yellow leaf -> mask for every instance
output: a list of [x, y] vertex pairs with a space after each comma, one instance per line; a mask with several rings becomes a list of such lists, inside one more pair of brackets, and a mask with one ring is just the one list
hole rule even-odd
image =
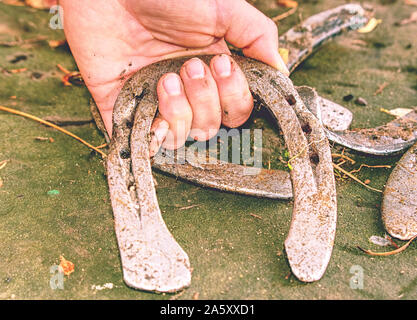
[[9, 161], [10, 160], [2, 160], [4, 161], [0, 161], [0, 170], [4, 168]]
[[281, 56], [285, 64], [287, 64], [289, 59], [289, 50], [285, 48], [279, 48], [279, 53]]
[[398, 108], [391, 110], [389, 110], [382, 108], [379, 110], [385, 113], [389, 114], [398, 118], [404, 116], [412, 111], [413, 111], [413, 109], [407, 108]]
[[372, 31], [376, 28], [376, 26], [382, 22], [382, 20], [380, 19], [371, 18], [367, 24], [367, 25], [357, 30], [360, 33], [368, 33]]

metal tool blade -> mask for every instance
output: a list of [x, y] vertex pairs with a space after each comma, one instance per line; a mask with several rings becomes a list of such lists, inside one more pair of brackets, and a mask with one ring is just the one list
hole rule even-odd
[[382, 205], [382, 220], [387, 231], [394, 237], [404, 240], [408, 240], [417, 235], [417, 144], [415, 144], [404, 154], [390, 175], [385, 187]]

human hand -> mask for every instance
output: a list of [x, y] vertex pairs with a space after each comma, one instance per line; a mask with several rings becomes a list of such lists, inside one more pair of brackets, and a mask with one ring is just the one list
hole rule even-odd
[[202, 54], [216, 54], [208, 66], [197, 58], [193, 58], [184, 63], [179, 74], [169, 73], [160, 78], [157, 89], [159, 104], [159, 113], [152, 124], [153, 138], [151, 142], [151, 156], [157, 152], [161, 144], [168, 149], [176, 149], [184, 144], [188, 136], [200, 141], [208, 140], [216, 134], [221, 124], [231, 128], [242, 125], [249, 117], [253, 107], [253, 100], [246, 80], [238, 65], [232, 60], [226, 41], [243, 50], [245, 55], [269, 64], [288, 75], [289, 73], [278, 53], [278, 35], [275, 23], [244, 0], [97, 0], [93, 1], [73, 0], [60, 0], [64, 14], [64, 28], [67, 39], [83, 78], [99, 109], [110, 137], [112, 132], [112, 112], [115, 101], [126, 80], [141, 68], [152, 63], [174, 57]]

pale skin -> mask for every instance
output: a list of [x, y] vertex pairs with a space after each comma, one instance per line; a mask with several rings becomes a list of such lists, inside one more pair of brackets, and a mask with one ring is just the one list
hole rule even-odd
[[161, 145], [168, 149], [176, 149], [184, 144], [188, 136], [200, 141], [208, 140], [216, 134], [221, 124], [230, 127], [237, 127], [243, 124], [250, 116], [253, 106], [253, 100], [246, 80], [238, 65], [232, 60], [226, 41], [243, 50], [245, 55], [268, 64], [288, 75], [289, 73], [278, 52], [278, 34], [276, 25], [268, 18], [244, 0], [68, 0], [61, 0], [59, 4], [63, 6], [65, 34], [82, 76], [99, 109], [108, 133], [112, 134], [112, 111], [117, 96], [126, 80], [141, 68], [155, 62], [169, 58], [199, 54], [215, 54], [210, 63], [206, 66], [199, 58], [192, 58], [184, 63], [179, 74], [171, 73], [166, 74], [159, 79], [157, 90], [159, 103], [159, 112], [152, 125], [153, 137], [150, 148], [151, 156], [155, 154]]

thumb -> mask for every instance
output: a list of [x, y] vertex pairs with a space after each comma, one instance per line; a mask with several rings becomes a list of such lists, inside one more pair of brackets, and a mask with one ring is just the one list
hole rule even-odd
[[233, 45], [242, 49], [244, 54], [247, 56], [261, 61], [272, 66], [288, 76], [289, 72], [278, 51], [278, 31], [275, 23], [261, 12], [244, 0], [234, 0], [232, 1], [226, 1], [218, 2], [220, 7], [218, 11], [220, 16], [220, 20], [226, 29], [224, 35], [225, 39]]

